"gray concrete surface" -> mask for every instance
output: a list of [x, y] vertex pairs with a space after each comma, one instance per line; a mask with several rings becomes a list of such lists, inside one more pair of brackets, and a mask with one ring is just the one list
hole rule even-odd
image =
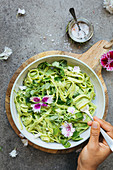
[[[5, 111], [5, 94], [9, 81], [13, 74], [17, 69], [25, 60], [38, 53], [49, 50], [63, 50], [71, 52], [81, 53], [86, 51], [91, 46], [98, 41], [104, 39], [109, 41], [113, 36], [113, 15], [111, 15], [104, 10], [102, 6], [103, 0], [97, 1], [99, 0], [84, 0], [34, 0], [0, 0], [0, 52], [2, 52], [5, 46], [10, 47], [13, 51], [12, 56], [6, 61], [0, 61], [0, 146], [3, 146], [3, 152], [0, 152], [0, 170], [62, 170], [72, 170], [76, 169], [76, 158], [77, 156], [75, 152], [69, 154], [57, 155], [50, 154], [37, 150], [30, 146], [24, 147], [19, 137], [15, 133], [11, 127], [8, 121]], [[90, 20], [94, 25], [95, 33], [92, 39], [87, 43], [83, 45], [75, 44], [70, 41], [65, 33], [66, 26], [71, 17], [68, 11], [70, 7], [76, 7], [78, 17], [84, 17]], [[107, 119], [113, 126], [113, 72], [109, 72], [102, 70], [103, 77], [107, 86], [108, 90], [109, 100], [109, 110]], [[113, 153], [109, 158], [100, 165], [99, 170], [113, 170]], [[24, 17], [20, 17], [16, 18], [16, 11], [18, 7], [26, 9], [26, 14]], [[11, 158], [9, 154], [16, 146], [19, 153], [16, 158]]]

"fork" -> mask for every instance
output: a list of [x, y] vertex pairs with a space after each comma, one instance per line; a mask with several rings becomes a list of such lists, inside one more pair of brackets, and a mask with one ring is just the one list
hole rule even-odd
[[[110, 148], [113, 153], [113, 140], [100, 126], [100, 131], [106, 141]], [[81, 110], [81, 111], [85, 113], [90, 117], [92, 121], [94, 120], [92, 116], [89, 111], [90, 110], [88, 110], [84, 108], [79, 110]]]

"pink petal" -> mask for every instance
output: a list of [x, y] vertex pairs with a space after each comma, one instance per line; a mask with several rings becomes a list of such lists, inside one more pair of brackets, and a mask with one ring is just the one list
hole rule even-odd
[[79, 73], [80, 71], [80, 67], [78, 66], [74, 66], [73, 71], [74, 72], [75, 72]]
[[109, 64], [109, 67], [113, 69], [113, 62], [112, 60]]
[[45, 103], [48, 101], [49, 97], [43, 97], [42, 102], [46, 102]]
[[113, 51], [109, 51], [108, 53], [109, 55], [109, 59], [112, 60], [113, 60]]
[[43, 102], [41, 106], [44, 107], [48, 107], [48, 105], [44, 103]]
[[63, 129], [61, 131], [64, 136], [66, 137], [70, 137], [74, 134], [72, 133], [76, 130], [72, 127], [72, 123], [64, 122], [66, 123], [63, 123], [61, 127]]
[[111, 61], [108, 66], [106, 70], [109, 71], [113, 71], [113, 61]]
[[41, 105], [42, 104], [39, 103], [31, 105], [33, 111], [38, 113], [39, 111], [40, 113]]
[[40, 98], [38, 97], [32, 97], [29, 99], [33, 102], [40, 102]]
[[103, 55], [102, 56], [100, 60], [101, 64], [104, 68], [106, 68], [107, 71], [113, 71], [113, 51], [110, 51], [105, 54]]
[[105, 53], [104, 56], [103, 54], [100, 60], [101, 64], [103, 67], [103, 68], [107, 68], [108, 66], [108, 57]]
[[42, 102], [44, 102], [50, 104], [53, 102], [53, 96], [44, 96], [42, 100]]

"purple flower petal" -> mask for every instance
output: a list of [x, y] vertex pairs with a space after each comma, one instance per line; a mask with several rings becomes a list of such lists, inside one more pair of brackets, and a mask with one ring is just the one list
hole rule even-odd
[[105, 67], [107, 71], [113, 71], [113, 51], [110, 51], [106, 53], [107, 54], [102, 55], [100, 60], [101, 64], [103, 67], [104, 69]]
[[109, 55], [109, 59], [112, 60], [113, 60], [113, 51], [109, 51], [108, 53]]
[[46, 102], [45, 103], [48, 101], [49, 97], [43, 97], [42, 102]]
[[103, 68], [107, 68], [108, 66], [108, 57], [105, 53], [104, 56], [103, 54], [100, 60], [101, 64], [103, 67]]
[[75, 131], [75, 128], [73, 128], [72, 123], [64, 122], [61, 127], [62, 129], [61, 130], [62, 134], [66, 137], [71, 137], [72, 136], [74, 131]]
[[49, 95], [51, 96], [44, 96], [42, 100], [42, 102], [44, 102], [50, 104], [53, 102], [53, 96]]
[[113, 62], [112, 60], [109, 64], [109, 67], [112, 67], [113, 70]]
[[74, 72], [75, 72], [79, 73], [80, 71], [80, 67], [78, 66], [74, 66], [73, 71]]
[[109, 71], [113, 71], [113, 62], [112, 60], [109, 64], [109, 65], [106, 70]]
[[38, 97], [32, 97], [29, 99], [33, 102], [40, 102], [40, 98]]
[[43, 102], [41, 106], [44, 107], [48, 107], [48, 105], [44, 103]]
[[41, 105], [42, 104], [39, 103], [31, 105], [33, 111], [38, 113], [39, 111], [40, 113]]

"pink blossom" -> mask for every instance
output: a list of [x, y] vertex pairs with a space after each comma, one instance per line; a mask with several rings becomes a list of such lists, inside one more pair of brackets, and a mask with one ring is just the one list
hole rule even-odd
[[79, 73], [80, 71], [80, 67], [78, 66], [74, 66], [73, 71], [74, 72]]
[[39, 112], [40, 112], [41, 107], [41, 103], [36, 103], [38, 104], [32, 104], [31, 106], [33, 111], [38, 113]]
[[76, 130], [72, 127], [72, 123], [69, 123], [65, 121], [62, 125], [61, 127], [62, 129], [61, 130], [62, 134], [66, 137], [70, 137], [74, 134], [72, 133]]
[[41, 106], [44, 107], [48, 107], [48, 105], [44, 103], [42, 103]]
[[68, 107], [67, 111], [70, 113], [74, 114], [75, 112], [75, 108], [73, 107]]
[[111, 51], [107, 52], [107, 53], [102, 55], [100, 59], [100, 62], [104, 69], [105, 67], [107, 71], [113, 71], [113, 51]]
[[[53, 102], [53, 96], [44, 96], [42, 100], [41, 101], [40, 97], [31, 97], [30, 100], [31, 101], [35, 103], [36, 104], [32, 104], [31, 106], [33, 111], [38, 113], [39, 112], [40, 112], [41, 107], [48, 107], [47, 103], [50, 104]], [[40, 103], [39, 104], [39, 102], [40, 102]]]
[[49, 95], [48, 96], [44, 96], [42, 100], [42, 102], [44, 102], [50, 104], [53, 102], [53, 96]]
[[38, 97], [32, 97], [29, 99], [33, 102], [40, 102], [40, 98]]

